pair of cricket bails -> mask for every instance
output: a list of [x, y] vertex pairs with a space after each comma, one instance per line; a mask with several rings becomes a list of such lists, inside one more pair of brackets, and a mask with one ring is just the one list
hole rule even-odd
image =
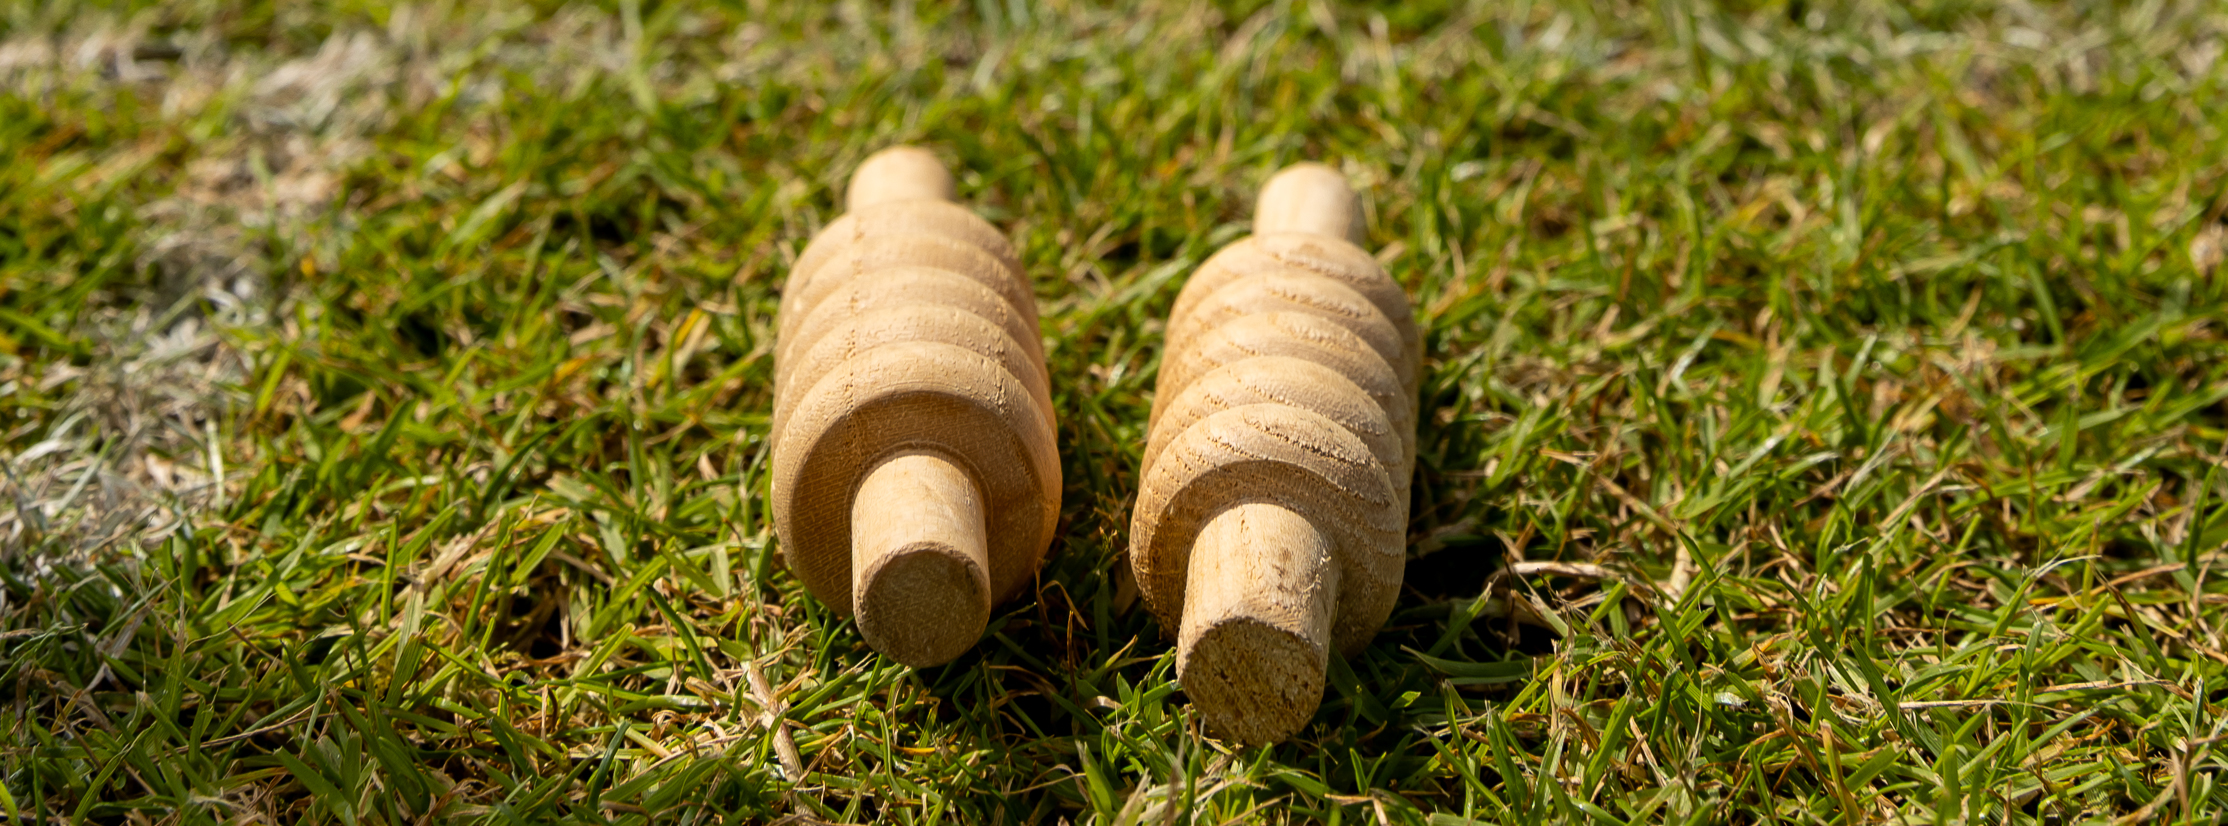
[[[1248, 744], [1280, 741], [1304, 726], [1321, 700], [1331, 650], [1356, 653], [1386, 620], [1400, 584], [1414, 442], [1420, 338], [1405, 292], [1361, 246], [1358, 201], [1340, 174], [1320, 165], [1302, 164], [1276, 174], [1258, 196], [1252, 234], [1217, 252], [1190, 277], [1171, 310], [1132, 520], [1128, 561], [1150, 610], [1178, 643], [1178, 677], [1212, 732]], [[777, 340], [772, 487], [773, 516], [787, 564], [815, 596], [855, 620], [867, 643], [888, 657], [916, 667], [949, 662], [977, 642], [993, 605], [1016, 596], [1032, 582], [1056, 528], [1062, 481], [1034, 294], [1011, 244], [991, 225], [956, 203], [948, 170], [923, 150], [895, 147], [866, 159], [849, 183], [848, 212], [821, 231], [798, 259], [783, 293]]]

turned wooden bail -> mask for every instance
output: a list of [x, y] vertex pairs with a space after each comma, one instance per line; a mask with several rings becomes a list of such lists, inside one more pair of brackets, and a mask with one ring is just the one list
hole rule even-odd
[[777, 342], [771, 509], [785, 560], [813, 594], [841, 614], [854, 615], [869, 646], [899, 662], [923, 667], [952, 661], [979, 639], [993, 605], [1025, 588], [1041, 561], [1057, 518], [1060, 471], [1033, 294], [1010, 244], [984, 221], [951, 202], [952, 179], [932, 154], [902, 146], [878, 153], [863, 162], [848, 187], [851, 211], [822, 230], [800, 256], [785, 287]]
[[1209, 259], [1185, 286], [1171, 313], [1131, 531], [1131, 562], [1149, 607], [1178, 644], [1177, 675], [1211, 731], [1244, 743], [1284, 740], [1305, 725], [1321, 701], [1330, 652], [1357, 653], [1388, 617], [1401, 581], [1421, 342], [1407, 297], [1377, 262], [1360, 249], [1362, 222], [1353, 192], [1335, 171], [1304, 163], [1273, 176], [1259, 197], [1252, 238], [1242, 239]]

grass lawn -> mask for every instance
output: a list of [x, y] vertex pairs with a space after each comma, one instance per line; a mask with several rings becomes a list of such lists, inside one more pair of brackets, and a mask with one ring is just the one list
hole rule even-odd
[[[640, 4], [489, 7], [160, 1], [0, 5], [0, 818], [55, 823], [965, 822], [2219, 823], [2228, 801], [2228, 189], [2228, 14], [2212, 3], [2036, 4], [1423, 2], [1385, 9], [1309, 1], [1102, 8], [1074, 2]], [[1236, 750], [1204, 735], [1173, 677], [1173, 649], [1120, 575], [1164, 316], [1189, 269], [1244, 230], [1256, 186], [1274, 168], [1303, 158], [1339, 164], [1368, 199], [1369, 246], [1412, 293], [1428, 340], [1407, 585], [1389, 626], [1361, 657], [1337, 662], [1314, 723], [1283, 746]], [[900, 140], [930, 146], [959, 169], [962, 197], [1017, 240], [1041, 300], [1066, 480], [1060, 533], [1032, 596], [998, 609], [979, 647], [949, 666], [917, 671], [883, 660], [782, 570], [765, 506], [773, 315], [787, 268], [866, 153]]]

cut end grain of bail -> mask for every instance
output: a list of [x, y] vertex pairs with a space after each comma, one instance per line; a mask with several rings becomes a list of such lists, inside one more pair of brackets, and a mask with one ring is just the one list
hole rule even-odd
[[1301, 163], [1285, 168], [1267, 181], [1257, 199], [1253, 228], [1254, 235], [1281, 233], [1309, 233], [1339, 238], [1358, 245], [1362, 244], [1364, 228], [1358, 198], [1342, 174], [1327, 166], [1315, 163]]
[[861, 633], [874, 649], [903, 664], [922, 668], [950, 662], [976, 643], [987, 623], [990, 604], [988, 541], [982, 496], [965, 470], [935, 451], [908, 451], [886, 458], [869, 473], [858, 489], [852, 509], [852, 557], [854, 608]]
[[914, 200], [955, 200], [955, 187], [951, 175], [933, 153], [916, 147], [898, 146], [881, 150], [865, 160], [854, 173], [847, 191], [847, 209], [853, 212], [884, 203]]
[[1248, 502], [1226, 508], [1200, 529], [1190, 557], [1178, 645], [1178, 678], [1213, 734], [1245, 744], [1269, 744], [1290, 737], [1308, 722], [1320, 702], [1325, 684], [1332, 618], [1337, 601], [1338, 571], [1331, 539], [1304, 516], [1278, 503]]

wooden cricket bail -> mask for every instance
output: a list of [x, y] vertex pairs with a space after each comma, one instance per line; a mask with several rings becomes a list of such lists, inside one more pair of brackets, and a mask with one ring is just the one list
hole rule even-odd
[[787, 566], [812, 593], [840, 615], [853, 616], [868, 644], [892, 660], [918, 667], [950, 662], [979, 639], [993, 605], [1025, 588], [1043, 557], [1056, 522], [1060, 473], [1034, 298], [1011, 245], [987, 223], [954, 203], [950, 173], [926, 151], [900, 146], [868, 157], [849, 183], [849, 212], [818, 233], [790, 271], [777, 333], [770, 508]]
[[1177, 642], [1178, 678], [1209, 729], [1226, 739], [1255, 744], [1284, 740], [1306, 725], [1320, 703], [1332, 653], [1357, 654], [1390, 615], [1401, 581], [1409, 478], [1414, 462], [1415, 400], [1421, 341], [1406, 295], [1359, 245], [1363, 222], [1354, 193], [1337, 172], [1306, 163], [1280, 172], [1265, 185], [1256, 207], [1253, 235], [1219, 251], [1187, 283], [1171, 313], [1131, 531], [1130, 560], [1147, 605]]

